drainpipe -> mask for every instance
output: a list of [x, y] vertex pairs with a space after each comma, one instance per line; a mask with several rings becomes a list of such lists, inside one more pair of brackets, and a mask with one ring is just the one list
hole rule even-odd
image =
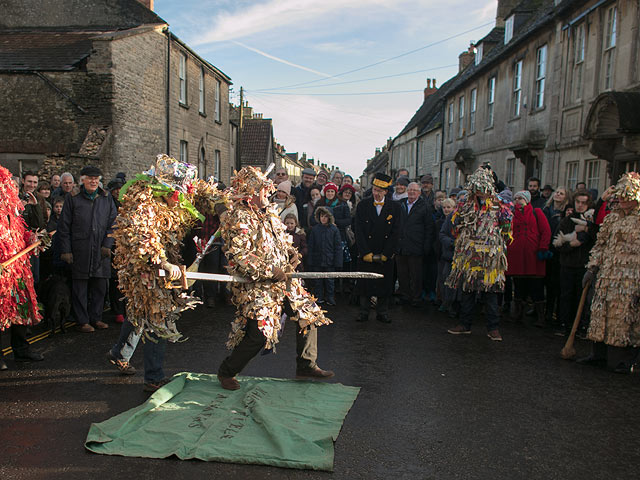
[[166, 82], [166, 99], [165, 106], [166, 128], [166, 154], [170, 156], [171, 155], [170, 150], [170, 93], [171, 63], [170, 65], [171, 57], [170, 53], [171, 49], [171, 34], [168, 27], [165, 27], [164, 32], [167, 37], [167, 59]]

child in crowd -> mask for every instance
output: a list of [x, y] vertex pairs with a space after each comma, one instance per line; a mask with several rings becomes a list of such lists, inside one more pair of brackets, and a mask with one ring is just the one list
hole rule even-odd
[[[455, 239], [453, 232], [453, 216], [457, 208], [457, 204], [456, 200], [448, 198], [442, 201], [442, 207], [443, 219], [440, 228], [437, 229], [438, 235], [439, 252], [438, 265], [438, 278], [437, 283], [442, 293], [442, 303], [438, 310], [447, 313], [452, 319], [458, 315], [454, 304], [458, 299], [457, 291], [443, 284], [451, 271], [454, 251]], [[462, 191], [458, 198], [459, 201], [464, 199], [466, 192]]]
[[[342, 240], [339, 231], [334, 222], [334, 217], [327, 207], [320, 206], [316, 208], [315, 216], [318, 223], [314, 225], [311, 231], [308, 242], [308, 250], [309, 268], [312, 271], [323, 272], [333, 272], [341, 269], [343, 265], [343, 255]], [[335, 306], [335, 291], [333, 279], [317, 279], [314, 283], [314, 293], [317, 299], [317, 303], [321, 304], [326, 301], [327, 305]]]
[[284, 223], [288, 233], [292, 236], [293, 244], [301, 255], [302, 256], [302, 260], [296, 269], [298, 271], [303, 271], [303, 266], [306, 260], [308, 251], [307, 244], [306, 235], [303, 229], [300, 228], [298, 221], [297, 216], [290, 212], [284, 219]]
[[316, 205], [322, 198], [321, 191], [321, 187], [314, 185], [309, 189], [309, 198], [308, 202], [304, 205], [304, 211], [305, 229], [307, 229], [307, 233], [309, 233], [311, 228], [311, 219], [313, 218], [316, 206]]

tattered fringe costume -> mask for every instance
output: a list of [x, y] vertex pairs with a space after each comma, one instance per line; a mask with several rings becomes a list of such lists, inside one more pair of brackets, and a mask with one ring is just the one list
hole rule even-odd
[[[31, 269], [30, 258], [34, 251], [19, 258], [0, 272], [0, 332], [14, 324], [23, 325], [36, 325], [42, 318], [38, 308]], [[24, 208], [18, 196], [18, 190], [9, 171], [0, 165], [0, 263], [4, 262], [23, 250], [35, 240], [34, 233], [27, 230], [24, 220], [20, 215]]]
[[265, 349], [275, 349], [281, 327], [280, 321], [283, 313], [283, 305], [287, 298], [294, 313], [293, 319], [302, 331], [331, 323], [315, 302], [315, 298], [306, 291], [298, 278], [285, 282], [275, 282], [271, 279], [273, 267], [278, 267], [288, 274], [294, 271], [289, 259], [299, 254], [292, 244], [292, 240], [278, 214], [277, 205], [271, 204], [262, 210], [248, 201], [265, 186], [273, 190], [273, 184], [255, 167], [244, 167], [233, 179], [230, 193], [233, 200], [231, 207], [221, 221], [221, 233], [224, 241], [229, 273], [252, 279], [254, 283], [236, 283], [232, 284], [233, 303], [238, 307], [226, 347], [233, 349], [244, 338], [247, 321], [257, 321], [259, 329], [266, 338]]
[[[179, 289], [171, 288], [171, 282], [168, 277], [158, 277], [158, 271], [163, 260], [178, 266], [182, 264], [181, 251], [182, 239], [197, 219], [205, 218], [194, 208], [193, 203], [212, 209], [220, 195], [214, 185], [198, 180], [191, 182], [181, 191], [163, 180], [156, 171], [149, 171], [156, 176], [139, 175], [123, 187], [120, 195], [121, 205], [112, 236], [117, 240], [113, 266], [118, 270], [119, 288], [127, 300], [127, 318], [136, 328], [138, 332], [143, 331], [147, 337], [150, 333], [173, 342], [180, 340], [181, 336], [176, 327], [176, 321], [182, 311], [196, 306], [200, 300]], [[173, 197], [177, 204], [172, 208], [161, 198], [167, 195]], [[158, 161], [180, 164], [170, 157], [158, 156]]]
[[[511, 239], [511, 224], [512, 214], [510, 202], [503, 202], [497, 195], [493, 186], [493, 178], [490, 170], [481, 167], [469, 177], [465, 190], [470, 192], [465, 202], [452, 217], [456, 239], [451, 272], [446, 281], [446, 285], [454, 289], [459, 288], [466, 292], [500, 292], [504, 290], [505, 274], [507, 267], [507, 239]], [[476, 194], [478, 191], [488, 195], [482, 205], [478, 202]]]
[[[613, 211], [606, 217], [598, 232], [596, 243], [591, 252], [587, 269], [598, 269], [591, 308], [591, 318], [587, 337], [594, 342], [602, 342], [613, 347], [640, 347], [640, 256], [637, 252], [640, 248], [640, 211], [637, 209], [626, 214], [620, 209], [614, 207]], [[621, 200], [640, 200], [640, 174], [632, 172], [624, 175], [616, 187], [615, 195]]]

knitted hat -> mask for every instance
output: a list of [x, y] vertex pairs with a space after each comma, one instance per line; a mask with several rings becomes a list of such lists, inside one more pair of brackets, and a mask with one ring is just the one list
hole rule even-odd
[[286, 180], [288, 181], [284, 181], [279, 184], [278, 183], [277, 190], [279, 191], [284, 191], [288, 196], [291, 192], [292, 185], [290, 181]]
[[528, 205], [531, 201], [531, 195], [529, 191], [527, 190], [517, 192], [514, 196], [514, 200], [521, 198], [525, 199], [525, 200]]
[[324, 193], [325, 195], [327, 190], [333, 190], [337, 195], [338, 191], [338, 187], [334, 183], [328, 182], [330, 183], [325, 184], [322, 192]]
[[513, 195], [511, 190], [508, 189], [504, 189], [506, 190], [501, 191], [498, 196], [499, 196], [503, 203], [512, 203], [513, 201]]
[[346, 190], [347, 190], [351, 191], [352, 195], [355, 195], [356, 191], [355, 187], [353, 185], [349, 184], [343, 184], [340, 189], [339, 192], [341, 194]]
[[324, 176], [328, 179], [329, 177], [329, 173], [324, 170], [322, 170], [318, 172], [317, 176], [323, 175]]

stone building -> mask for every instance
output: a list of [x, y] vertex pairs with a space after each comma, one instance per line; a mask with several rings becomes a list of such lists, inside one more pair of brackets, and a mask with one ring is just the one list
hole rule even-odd
[[637, 66], [639, 41], [638, 22], [638, 2], [629, 0], [590, 0], [528, 0], [517, 2], [500, 0], [498, 4], [498, 13], [495, 27], [475, 45], [475, 58], [471, 65], [458, 75], [446, 95], [444, 115], [442, 169], [468, 174], [485, 162], [489, 162], [508, 186], [521, 190], [529, 176], [540, 176], [543, 183], [573, 187], [581, 180], [601, 192], [625, 170], [638, 168], [640, 123], [634, 106], [640, 103], [637, 97], [640, 80]]
[[390, 149], [392, 144], [392, 140], [390, 137], [382, 148], [376, 148], [374, 156], [367, 160], [367, 164], [359, 180], [359, 182], [362, 187], [363, 191], [372, 186], [373, 179], [378, 172], [388, 174], [386, 175], [391, 175], [390, 155]]
[[35, 169], [46, 175], [68, 170], [76, 174], [85, 164], [98, 164], [108, 180], [119, 170], [131, 176], [147, 168], [158, 153], [165, 153], [197, 165], [201, 178], [212, 174], [227, 182], [234, 167], [228, 106], [230, 78], [196, 53], [170, 31], [168, 24], [154, 13], [152, 0], [5, 0], [0, 18], [0, 98], [4, 113], [0, 117], [0, 162], [15, 173], [25, 169]]

